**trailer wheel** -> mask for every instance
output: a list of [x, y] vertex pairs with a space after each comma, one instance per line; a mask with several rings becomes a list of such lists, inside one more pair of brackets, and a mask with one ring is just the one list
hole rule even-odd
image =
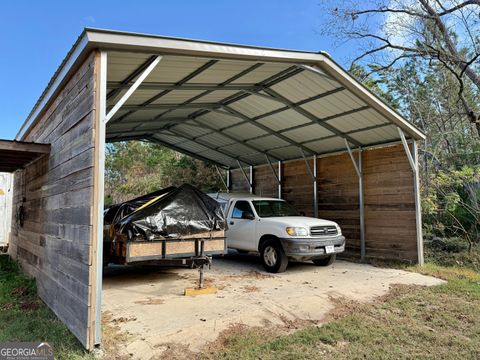
[[276, 273], [280, 273], [285, 271], [288, 265], [288, 258], [285, 253], [282, 247], [278, 241], [274, 239], [270, 239], [265, 241], [260, 252], [261, 258], [263, 265], [267, 272]]
[[336, 254], [334, 254], [327, 257], [322, 258], [318, 259], [314, 259], [313, 262], [316, 266], [328, 266], [332, 264], [336, 258]]

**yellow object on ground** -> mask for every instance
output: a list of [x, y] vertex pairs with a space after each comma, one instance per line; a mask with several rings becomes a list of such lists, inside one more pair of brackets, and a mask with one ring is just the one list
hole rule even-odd
[[201, 295], [214, 294], [218, 292], [218, 289], [214, 287], [208, 287], [204, 288], [186, 288], [184, 294], [186, 296], [194, 296]]

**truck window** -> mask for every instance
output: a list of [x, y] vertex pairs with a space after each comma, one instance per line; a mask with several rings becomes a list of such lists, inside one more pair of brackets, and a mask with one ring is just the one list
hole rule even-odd
[[236, 218], [241, 219], [244, 212], [249, 212], [253, 213], [252, 209], [249, 203], [250, 202], [240, 200], [236, 202], [232, 212], [232, 218]]

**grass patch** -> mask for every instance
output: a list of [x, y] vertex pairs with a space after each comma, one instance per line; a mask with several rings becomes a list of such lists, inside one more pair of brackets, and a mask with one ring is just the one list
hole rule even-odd
[[0, 255], [0, 342], [11, 341], [17, 341], [34, 342], [45, 341], [52, 345], [56, 359], [94, 359], [91, 355], [86, 353], [81, 345], [65, 326], [37, 296], [35, 281], [22, 274], [16, 262], [12, 261], [7, 255]]
[[480, 359], [480, 275], [475, 271], [458, 267], [447, 268], [434, 264], [428, 264], [421, 268], [412, 267], [411, 270], [419, 271], [425, 274], [434, 275], [449, 280], [446, 284], [433, 287], [407, 286], [395, 286], [382, 303], [359, 305], [354, 311], [339, 319], [321, 326], [312, 326], [289, 335], [266, 339], [260, 332], [246, 332], [229, 337], [225, 342], [225, 349], [215, 354], [211, 354], [205, 357], [220, 359], [358, 359], [403, 359], [407, 358], [424, 359]]

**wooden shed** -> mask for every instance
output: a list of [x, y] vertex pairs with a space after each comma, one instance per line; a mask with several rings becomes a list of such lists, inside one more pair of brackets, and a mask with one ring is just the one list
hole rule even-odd
[[101, 342], [102, 240], [105, 143], [138, 139], [154, 142], [216, 165], [228, 189], [245, 191], [285, 198], [310, 215], [333, 219], [341, 225], [347, 238], [347, 255], [358, 259], [379, 258], [423, 263], [418, 173], [417, 141], [424, 139], [424, 134], [359, 83], [326, 54], [244, 46], [94, 29], [85, 29], [53, 77], [18, 133], [17, 140], [30, 143], [48, 144], [49, 152], [15, 170], [13, 214], [22, 211], [21, 224], [18, 216], [14, 217], [9, 251], [37, 281], [39, 295], [89, 350]]

